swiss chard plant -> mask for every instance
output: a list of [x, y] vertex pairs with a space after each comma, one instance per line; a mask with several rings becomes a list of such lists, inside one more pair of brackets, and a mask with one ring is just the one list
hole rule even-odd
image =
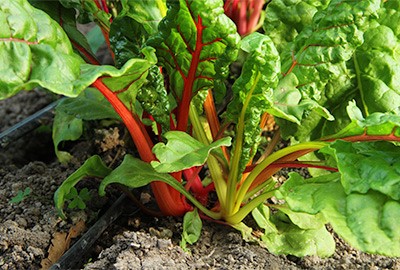
[[[326, 228], [328, 222], [340, 236], [360, 250], [400, 257], [400, 230], [397, 223], [400, 217], [400, 90], [399, 41], [400, 1], [348, 1], [342, 0], [270, 1], [263, 12], [265, 17], [262, 31], [250, 34], [254, 29], [246, 29], [246, 37], [241, 38], [234, 23], [228, 16], [228, 7], [240, 1], [226, 1], [214, 0], [131, 1], [69, 0], [52, 1], [0, 0], [0, 11], [3, 28], [0, 33], [2, 68], [0, 75], [1, 98], [7, 98], [22, 90], [29, 90], [40, 86], [52, 92], [70, 97], [58, 106], [53, 130], [54, 146], [60, 161], [67, 162], [71, 155], [57, 148], [62, 141], [80, 138], [84, 120], [108, 119], [121, 120], [125, 125], [136, 147], [137, 155], [126, 155], [120, 165], [114, 169], [107, 166], [98, 155], [91, 157], [59, 187], [55, 195], [55, 202], [61, 216], [67, 196], [78, 182], [88, 176], [102, 178], [99, 193], [104, 195], [107, 186], [116, 183], [135, 188], [150, 184], [160, 210], [164, 215], [185, 216], [182, 245], [194, 243], [199, 236], [202, 218], [218, 220], [239, 229], [247, 240], [258, 242], [277, 254], [311, 255], [328, 256], [334, 253], [335, 243]], [[77, 30], [77, 19], [80, 23], [97, 22], [116, 65], [100, 65], [85, 36]], [[313, 177], [305, 178], [294, 172], [282, 185], [272, 176], [283, 168], [308, 168]], [[266, 148], [261, 147], [263, 130], [270, 115], [274, 117], [280, 127]], [[242, 222], [250, 213], [259, 226], [256, 232]], [[291, 142], [289, 146], [273, 151], [281, 136]], [[241, 14], [254, 14], [255, 4], [246, 11]]]

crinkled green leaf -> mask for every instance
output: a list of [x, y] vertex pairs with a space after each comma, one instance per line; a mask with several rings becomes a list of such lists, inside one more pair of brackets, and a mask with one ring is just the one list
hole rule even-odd
[[347, 103], [353, 99], [367, 116], [375, 112], [385, 112], [390, 111], [398, 114], [400, 110], [398, 105], [400, 101], [398, 86], [399, 68], [399, 55], [395, 49], [399, 44], [398, 35], [399, 11], [391, 8], [389, 2], [375, 1], [332, 1], [327, 8], [316, 13], [310, 26], [303, 29], [288, 46], [282, 54], [284, 75], [289, 72], [295, 75], [298, 82], [294, 83], [301, 94], [303, 98], [311, 99], [331, 112], [337, 121], [328, 121], [316, 111], [305, 114], [301, 120], [301, 125], [292, 124], [285, 121], [279, 121], [284, 136], [294, 135], [296, 139], [302, 141], [310, 139], [315, 139], [337, 133], [350, 123], [346, 110]]
[[188, 212], [184, 215], [183, 221], [183, 225], [182, 238], [180, 245], [185, 251], [186, 248], [186, 243], [193, 244], [198, 241], [199, 238], [201, 234], [202, 226], [202, 222], [200, 217], [196, 208], [192, 211]]
[[[281, 212], [271, 215], [269, 208], [262, 204], [259, 207], [255, 208], [252, 212], [253, 217], [261, 228], [264, 229], [264, 233], [261, 237], [262, 242], [265, 244], [269, 251], [275, 254], [290, 254], [301, 257], [309, 255], [317, 255], [321, 257], [327, 257], [333, 254], [335, 249], [335, 243], [331, 234], [326, 229], [323, 222], [316, 216], [308, 215], [308, 221], [312, 220], [315, 222], [308, 222], [308, 227], [301, 228], [295, 225], [289, 217]], [[304, 221], [301, 221], [302, 225], [305, 225]]]
[[186, 133], [177, 131], [170, 131], [165, 134], [165, 138], [168, 140], [167, 144], [161, 143], [156, 144], [153, 148], [153, 152], [159, 161], [152, 161], [151, 164], [157, 172], [168, 173], [180, 171], [196, 166], [200, 166], [204, 164], [210, 154], [213, 150], [222, 146], [230, 146], [231, 142], [231, 137], [225, 137], [210, 144], [211, 145], [206, 145], [198, 141]]
[[59, 144], [63, 141], [73, 141], [78, 139], [81, 137], [83, 130], [83, 124], [82, 119], [77, 118], [73, 115], [67, 113], [63, 111], [59, 111], [57, 110], [54, 118], [52, 132], [53, 143], [55, 152], [58, 159], [61, 163], [66, 163], [72, 158], [71, 154], [65, 151], [58, 150]]
[[224, 13], [222, 2], [217, 0], [198, 0], [190, 1], [180, 0], [178, 1], [172, 0], [167, 2], [169, 9], [165, 18], [160, 22], [158, 34], [149, 41], [149, 45], [157, 48], [157, 55], [161, 63], [166, 69], [169, 76], [169, 80], [172, 91], [179, 100], [182, 96], [182, 90], [189, 91], [194, 95], [199, 90], [212, 87], [215, 84], [221, 87], [223, 80], [227, 77], [229, 70], [229, 64], [236, 59], [239, 37], [234, 24]]
[[88, 159], [85, 162], [81, 167], [68, 177], [56, 191], [54, 195], [54, 200], [56, 208], [59, 214], [63, 218], [65, 218], [65, 215], [63, 211], [63, 207], [65, 200], [65, 196], [70, 193], [72, 188], [81, 180], [86, 177], [96, 177], [103, 178], [109, 174], [112, 170], [104, 164], [99, 156], [93, 156]]
[[344, 189], [347, 194], [354, 193], [359, 193], [364, 194], [371, 190], [374, 190], [384, 194], [394, 200], [400, 200], [400, 162], [399, 147], [387, 142], [365, 142], [353, 143], [338, 140], [329, 146], [334, 152], [338, 168], [341, 173], [341, 181]]
[[2, 26], [0, 32], [0, 58], [2, 63], [0, 69], [0, 100], [12, 96], [22, 89], [29, 90], [37, 86], [41, 86], [59, 94], [74, 95], [75, 91], [73, 83], [80, 76], [80, 66], [83, 62], [81, 58], [73, 52], [67, 36], [60, 26], [42, 11], [32, 7], [26, 0], [16, 0], [14, 1], [0, 0], [0, 23]]
[[170, 128], [170, 115], [172, 110], [168, 94], [165, 88], [164, 83], [164, 78], [157, 66], [153, 66], [149, 71], [147, 78], [147, 82], [138, 90], [137, 99], [140, 103], [144, 110], [152, 116], [156, 122], [160, 124], [163, 132], [167, 132]]
[[256, 150], [260, 142], [261, 131], [260, 122], [262, 114], [273, 106], [273, 90], [276, 86], [278, 82], [278, 74], [280, 71], [279, 56], [270, 37], [257, 33], [253, 33], [242, 40], [241, 48], [248, 54], [240, 76], [232, 86], [233, 96], [232, 102], [228, 106], [226, 113], [227, 120], [237, 124], [235, 143], [232, 151], [237, 155], [240, 154], [239, 172], [243, 171], [249, 160], [256, 154]]
[[340, 173], [335, 173], [310, 179], [303, 179], [299, 174], [291, 174], [289, 179], [284, 183], [280, 189], [280, 199], [284, 199], [293, 211], [304, 212], [312, 214], [322, 213], [333, 228], [340, 236], [354, 247], [366, 252], [381, 254], [389, 256], [400, 256], [400, 231], [398, 228], [398, 221], [400, 218], [400, 205], [399, 201], [393, 200], [383, 194], [371, 190], [364, 194], [356, 192], [346, 193], [340, 181], [341, 177]]
[[115, 63], [117, 67], [123, 66], [129, 59], [136, 58], [142, 58], [141, 54], [141, 50], [144, 45], [146, 40], [148, 36], [143, 27], [143, 25], [137, 22], [131, 18], [127, 16], [123, 17], [119, 16], [115, 18], [111, 26], [109, 36], [110, 40], [110, 44], [115, 56]]
[[305, 28], [312, 23], [312, 19], [315, 13], [320, 10], [325, 9], [331, 0], [294, 0], [290, 1], [284, 0], [274, 0], [269, 3], [265, 11], [264, 30], [267, 35], [273, 40], [279, 52], [282, 52], [287, 45], [294, 40], [295, 37]]
[[110, 34], [110, 43], [115, 55], [115, 60], [117, 67], [121, 66], [127, 61], [132, 58], [142, 58], [141, 54], [141, 50], [145, 45], [148, 38], [157, 34], [158, 30], [158, 25], [162, 18], [165, 16], [167, 8], [164, 0], [144, 1], [125, 0], [121, 1], [122, 9], [111, 25]]

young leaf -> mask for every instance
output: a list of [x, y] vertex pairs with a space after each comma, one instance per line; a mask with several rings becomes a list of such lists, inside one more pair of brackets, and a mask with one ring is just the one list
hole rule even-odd
[[371, 190], [364, 194], [356, 192], [347, 194], [344, 189], [340, 181], [341, 178], [339, 172], [310, 179], [303, 179], [299, 174], [291, 174], [289, 179], [280, 189], [280, 193], [279, 198], [284, 199], [293, 211], [310, 213], [311, 214], [322, 213], [333, 228], [340, 236], [354, 247], [365, 252], [383, 254], [389, 256], [400, 256], [400, 232], [398, 229], [398, 221], [400, 217], [400, 203], [383, 194]]
[[[320, 257], [327, 257], [333, 255], [335, 248], [335, 243], [332, 236], [326, 229], [324, 225], [318, 218], [314, 216], [314, 222], [309, 223], [310, 227], [301, 228], [295, 225], [286, 215], [281, 212], [271, 215], [268, 207], [263, 204], [253, 210], [252, 214], [258, 225], [264, 229], [264, 233], [260, 238], [267, 247], [269, 251], [275, 254], [291, 254], [300, 257], [311, 255], [317, 255]], [[309, 218], [313, 219], [310, 215]]]
[[59, 94], [74, 95], [75, 92], [73, 82], [80, 76], [80, 65], [84, 62], [81, 58], [73, 52], [67, 36], [59, 25], [49, 17], [46, 13], [33, 7], [25, 0], [18, 0], [12, 1], [4, 0], [0, 0], [0, 14], [2, 29], [0, 32], [0, 56], [2, 63], [0, 70], [0, 100], [12, 96], [22, 89], [29, 90], [37, 86], [41, 86]]
[[63, 141], [73, 141], [78, 139], [81, 137], [83, 130], [83, 124], [82, 119], [78, 119], [75, 115], [72, 115], [60, 110], [56, 110], [56, 113], [54, 118], [53, 123], [52, 135], [54, 148], [56, 155], [58, 159], [61, 163], [66, 163], [73, 157], [68, 152], [59, 150], [58, 148], [59, 144]]
[[153, 66], [149, 71], [147, 78], [147, 82], [139, 90], [137, 95], [137, 99], [140, 103], [144, 110], [152, 116], [156, 122], [160, 124], [163, 132], [167, 132], [170, 128], [170, 116], [172, 108], [168, 95], [164, 85], [164, 78], [157, 66]]
[[256, 154], [256, 150], [260, 141], [261, 130], [259, 126], [262, 114], [273, 106], [273, 90], [276, 86], [278, 81], [278, 74], [280, 71], [279, 56], [270, 37], [257, 33], [253, 33], [242, 40], [241, 47], [248, 55], [244, 64], [241, 75], [235, 82], [232, 87], [233, 94], [234, 94], [232, 102], [228, 106], [226, 116], [227, 120], [237, 124], [235, 141], [233, 151], [236, 155], [235, 160], [240, 160], [240, 164], [234, 164], [230, 166], [239, 166], [239, 172], [242, 172], [250, 159]]
[[198, 241], [199, 238], [201, 234], [202, 226], [202, 222], [197, 210], [198, 209], [193, 209], [195, 210], [186, 213], [183, 220], [183, 226], [182, 239], [180, 245], [185, 251], [186, 249], [186, 243], [193, 244]]
[[32, 191], [30, 187], [26, 187], [24, 190], [24, 191], [19, 190], [16, 196], [12, 197], [10, 201], [8, 202], [13, 203], [19, 203], [25, 199], [31, 192]]
[[230, 146], [231, 137], [225, 137], [208, 145], [205, 145], [184, 132], [176, 131], [170, 131], [165, 134], [165, 138], [169, 141], [167, 144], [161, 143], [156, 144], [153, 148], [153, 152], [159, 161], [154, 161], [150, 163], [157, 172], [168, 173], [181, 171], [193, 167], [203, 165], [212, 151], [222, 146]]
[[63, 207], [65, 200], [65, 196], [70, 193], [72, 188], [81, 180], [85, 177], [98, 177], [103, 178], [110, 174], [112, 170], [104, 164], [99, 156], [93, 156], [88, 159], [85, 162], [81, 167], [68, 177], [56, 191], [54, 195], [54, 199], [55, 205], [59, 215], [64, 219], [65, 215], [63, 211]]

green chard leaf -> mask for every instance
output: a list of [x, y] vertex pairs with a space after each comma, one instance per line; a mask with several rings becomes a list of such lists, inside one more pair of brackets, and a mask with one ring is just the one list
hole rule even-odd
[[110, 29], [110, 23], [109, 19], [112, 16], [101, 9], [96, 5], [95, 1], [79, 0], [59, 0], [61, 4], [67, 8], [73, 8], [78, 10], [79, 14], [78, 19], [80, 23], [96, 22], [106, 29]]
[[[278, 121], [284, 137], [293, 136], [300, 141], [311, 139], [317, 139], [324, 135], [333, 134], [349, 123], [346, 112], [347, 102], [355, 98], [359, 104], [361, 94], [368, 95], [366, 88], [361, 86], [362, 79], [355, 63], [355, 56], [364, 43], [366, 33], [370, 27], [376, 28], [381, 1], [374, 0], [368, 1], [334, 1], [330, 2], [326, 8], [316, 12], [310, 25], [303, 28], [293, 41], [287, 44], [281, 54], [283, 76], [276, 92], [282, 97], [297, 92], [297, 101], [287, 104], [285, 99], [281, 103], [277, 97], [275, 101], [281, 105], [277, 107], [291, 115], [295, 111], [294, 115], [300, 122], [300, 126], [282, 119]], [[375, 103], [381, 103], [385, 101], [375, 100]], [[334, 116], [337, 121], [331, 122]], [[295, 107], [300, 105], [300, 109]]]
[[[63, 6], [60, 2], [56, 1], [28, 0], [35, 7], [42, 10], [48, 14], [54, 21], [59, 22], [61, 26], [66, 33], [70, 39], [73, 46], [82, 57], [89, 60], [89, 61], [93, 59], [97, 61], [95, 56], [88, 41], [84, 35], [77, 29], [76, 20], [76, 15], [77, 11], [73, 8], [67, 8]], [[83, 50], [78, 50], [82, 48]], [[86, 53], [84, 55], [83, 51]], [[104, 37], [103, 40], [104, 43]]]
[[0, 18], [2, 27], [0, 31], [0, 59], [2, 59], [2, 64], [0, 70], [0, 100], [9, 97], [21, 90], [30, 90], [37, 86], [41, 86], [50, 90], [58, 94], [73, 95], [75, 94], [73, 83], [80, 76], [80, 66], [84, 61], [74, 53], [70, 44], [67, 36], [59, 25], [54, 21], [44, 12], [33, 7], [25, 0], [7, 1], [9, 0], [0, 0]]
[[121, 0], [122, 8], [122, 12], [118, 15], [123, 17], [126, 16], [131, 18], [142, 25], [147, 33], [150, 35], [155, 35], [158, 31], [158, 25], [162, 18], [166, 15], [167, 9], [166, 2], [165, 0], [143, 1]]
[[78, 139], [81, 137], [83, 130], [83, 123], [82, 119], [76, 118], [76, 116], [67, 113], [61, 110], [57, 110], [53, 121], [52, 136], [54, 148], [56, 155], [58, 159], [61, 163], [67, 163], [72, 158], [71, 154], [65, 151], [59, 150], [59, 144], [64, 141], [73, 141]]
[[240, 76], [235, 82], [232, 87], [233, 95], [233, 99], [228, 106], [225, 116], [228, 121], [237, 124], [235, 142], [232, 152], [238, 155], [240, 160], [239, 171], [243, 171], [249, 160], [256, 154], [256, 150], [261, 140], [261, 133], [260, 122], [262, 114], [268, 111], [273, 105], [273, 90], [276, 86], [278, 82], [278, 74], [280, 71], [279, 56], [271, 39], [267, 36], [257, 33], [253, 33], [242, 40], [241, 49], [248, 54]]
[[156, 34], [158, 30], [158, 24], [165, 15], [166, 11], [166, 6], [165, 1], [161, 0], [153, 1], [134, 1], [124, 0], [120, 3], [122, 4], [122, 9], [111, 25], [110, 32], [110, 43], [115, 55], [116, 66], [120, 67], [130, 59], [133, 58], [142, 58], [141, 50], [145, 45], [148, 38]]
[[[327, 257], [333, 254], [335, 249], [335, 243], [331, 234], [326, 229], [320, 217], [302, 213], [295, 213], [287, 209], [287, 215], [280, 211], [272, 215], [271, 214], [269, 208], [262, 203], [259, 207], [255, 208], [252, 212], [253, 217], [261, 228], [264, 229], [264, 234], [260, 237], [263, 244], [267, 247], [269, 251], [275, 254], [291, 254], [300, 257], [311, 255], [316, 255], [320, 257]], [[294, 223], [294, 221], [300, 221], [301, 227]], [[303, 222], [305, 217], [307, 222]]]
[[182, 94], [185, 90], [191, 99], [199, 90], [209, 88], [215, 85], [219, 88], [223, 87], [223, 80], [227, 77], [229, 70], [229, 64], [235, 60], [237, 55], [237, 45], [240, 38], [236, 31], [235, 25], [224, 13], [221, 1], [215, 0], [198, 0], [190, 1], [180, 0], [178, 1], [172, 0], [167, 2], [169, 9], [165, 18], [160, 22], [157, 35], [149, 40], [148, 44], [156, 48], [158, 57], [161, 64], [166, 68], [170, 81], [171, 89], [175, 96], [178, 100], [182, 99]]
[[110, 174], [112, 170], [104, 164], [99, 156], [93, 156], [88, 159], [85, 162], [81, 167], [68, 177], [56, 191], [54, 195], [54, 200], [56, 208], [60, 216], [64, 219], [65, 215], [63, 211], [63, 206], [66, 199], [67, 194], [69, 194], [76, 184], [84, 178], [87, 177], [96, 177], [103, 178]]
[[398, 228], [398, 221], [400, 217], [400, 204], [398, 200], [394, 200], [387, 196], [374, 190], [370, 190], [363, 194], [356, 192], [346, 192], [342, 185], [340, 172], [309, 179], [304, 179], [298, 174], [291, 173], [289, 179], [280, 187], [277, 197], [285, 200], [291, 210], [298, 212], [303, 212], [311, 214], [321, 213], [332, 226], [335, 232], [354, 247], [365, 252], [381, 254], [389, 256], [400, 256], [400, 231]]
[[269, 3], [265, 11], [265, 18], [263, 27], [265, 32], [273, 41], [276, 46], [278, 51], [282, 52], [287, 45], [294, 40], [297, 35], [305, 28], [312, 23], [312, 18], [317, 11], [325, 9], [331, 0], [294, 0], [290, 1], [284, 0], [274, 0]]
[[400, 116], [392, 113], [384, 113], [376, 112], [371, 114], [364, 118], [360, 109], [356, 105], [354, 101], [351, 101], [347, 107], [348, 116], [351, 122], [345, 127], [341, 129], [338, 133], [321, 138], [324, 140], [346, 139], [352, 141], [373, 140], [400, 141]]
[[149, 71], [147, 78], [147, 82], [138, 90], [137, 99], [140, 103], [143, 109], [153, 117], [155, 121], [161, 125], [163, 132], [167, 132], [170, 128], [170, 115], [172, 110], [172, 106], [169, 99], [167, 91], [164, 85], [164, 78], [157, 66], [153, 66]]
[[57, 106], [57, 111], [62, 111], [79, 119], [86, 120], [114, 119], [119, 120], [120, 118], [111, 105], [97, 89], [93, 88], [86, 88], [80, 95], [75, 98], [67, 98], [61, 101]]
[[178, 191], [191, 201], [196, 203], [196, 199], [185, 189], [183, 185], [170, 175], [166, 173], [160, 173], [156, 171], [150, 164], [139, 159], [135, 158], [130, 155], [126, 155], [122, 163], [114, 170], [108, 175], [104, 178], [99, 187], [99, 193], [102, 197], [105, 193], [105, 188], [110, 184], [114, 183], [118, 183], [131, 188], [136, 188], [141, 187], [147, 185], [152, 182], [156, 181], [160, 181], [166, 183]]
[[186, 243], [193, 244], [198, 241], [199, 238], [201, 234], [202, 226], [202, 222], [200, 217], [196, 208], [194, 210], [186, 213], [183, 220], [183, 226], [182, 239], [180, 245], [185, 251], [186, 249]]
[[226, 137], [216, 141], [208, 145], [205, 145], [184, 132], [175, 131], [171, 131], [164, 134], [168, 142], [167, 144], [161, 143], [156, 144], [153, 148], [153, 152], [159, 161], [152, 161], [151, 164], [157, 172], [168, 173], [181, 171], [193, 167], [203, 165], [212, 151], [222, 146], [230, 146], [231, 142], [231, 137]]
[[375, 190], [391, 198], [389, 199], [400, 201], [400, 157], [399, 152], [400, 148], [388, 142], [363, 142], [353, 143], [337, 140], [328, 147], [333, 149], [339, 171], [341, 172], [341, 181], [344, 189], [347, 194], [354, 193], [359, 193], [364, 194], [371, 190]]
[[55, 117], [53, 123], [52, 135], [55, 152], [59, 161], [62, 163], [68, 162], [72, 157], [68, 152], [59, 150], [58, 147], [61, 142], [69, 140], [72, 141], [79, 139], [83, 132], [83, 120], [115, 119], [120, 120], [119, 116], [115, 111], [110, 104], [98, 90], [93, 88], [88, 88], [75, 98], [67, 98], [63, 100], [57, 105]]

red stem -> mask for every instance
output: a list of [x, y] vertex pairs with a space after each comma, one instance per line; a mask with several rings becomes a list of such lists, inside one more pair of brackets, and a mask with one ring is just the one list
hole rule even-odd
[[202, 35], [204, 27], [202, 24], [202, 19], [199, 14], [198, 17], [197, 22], [195, 22], [197, 31], [196, 38], [196, 46], [194, 51], [192, 55], [192, 59], [190, 67], [187, 76], [183, 78], [184, 80], [184, 87], [181, 101], [179, 105], [178, 113], [177, 126], [177, 130], [182, 131], [186, 131], [188, 123], [189, 112], [190, 104], [193, 92], [193, 88], [196, 77], [196, 73], [197, 69], [200, 59], [200, 55], [204, 44], [202, 42]]
[[[119, 114], [131, 135], [137, 149], [142, 160], [146, 162], [157, 160], [151, 150], [153, 146], [151, 140], [142, 123], [132, 113], [118, 97], [117, 94], [112, 91], [98, 78], [93, 84], [105, 97], [110, 103], [118, 114]], [[165, 215], [180, 216], [192, 208], [185, 200], [180, 193], [168, 185], [162, 182], [152, 182], [151, 184], [153, 192], [160, 209]]]

